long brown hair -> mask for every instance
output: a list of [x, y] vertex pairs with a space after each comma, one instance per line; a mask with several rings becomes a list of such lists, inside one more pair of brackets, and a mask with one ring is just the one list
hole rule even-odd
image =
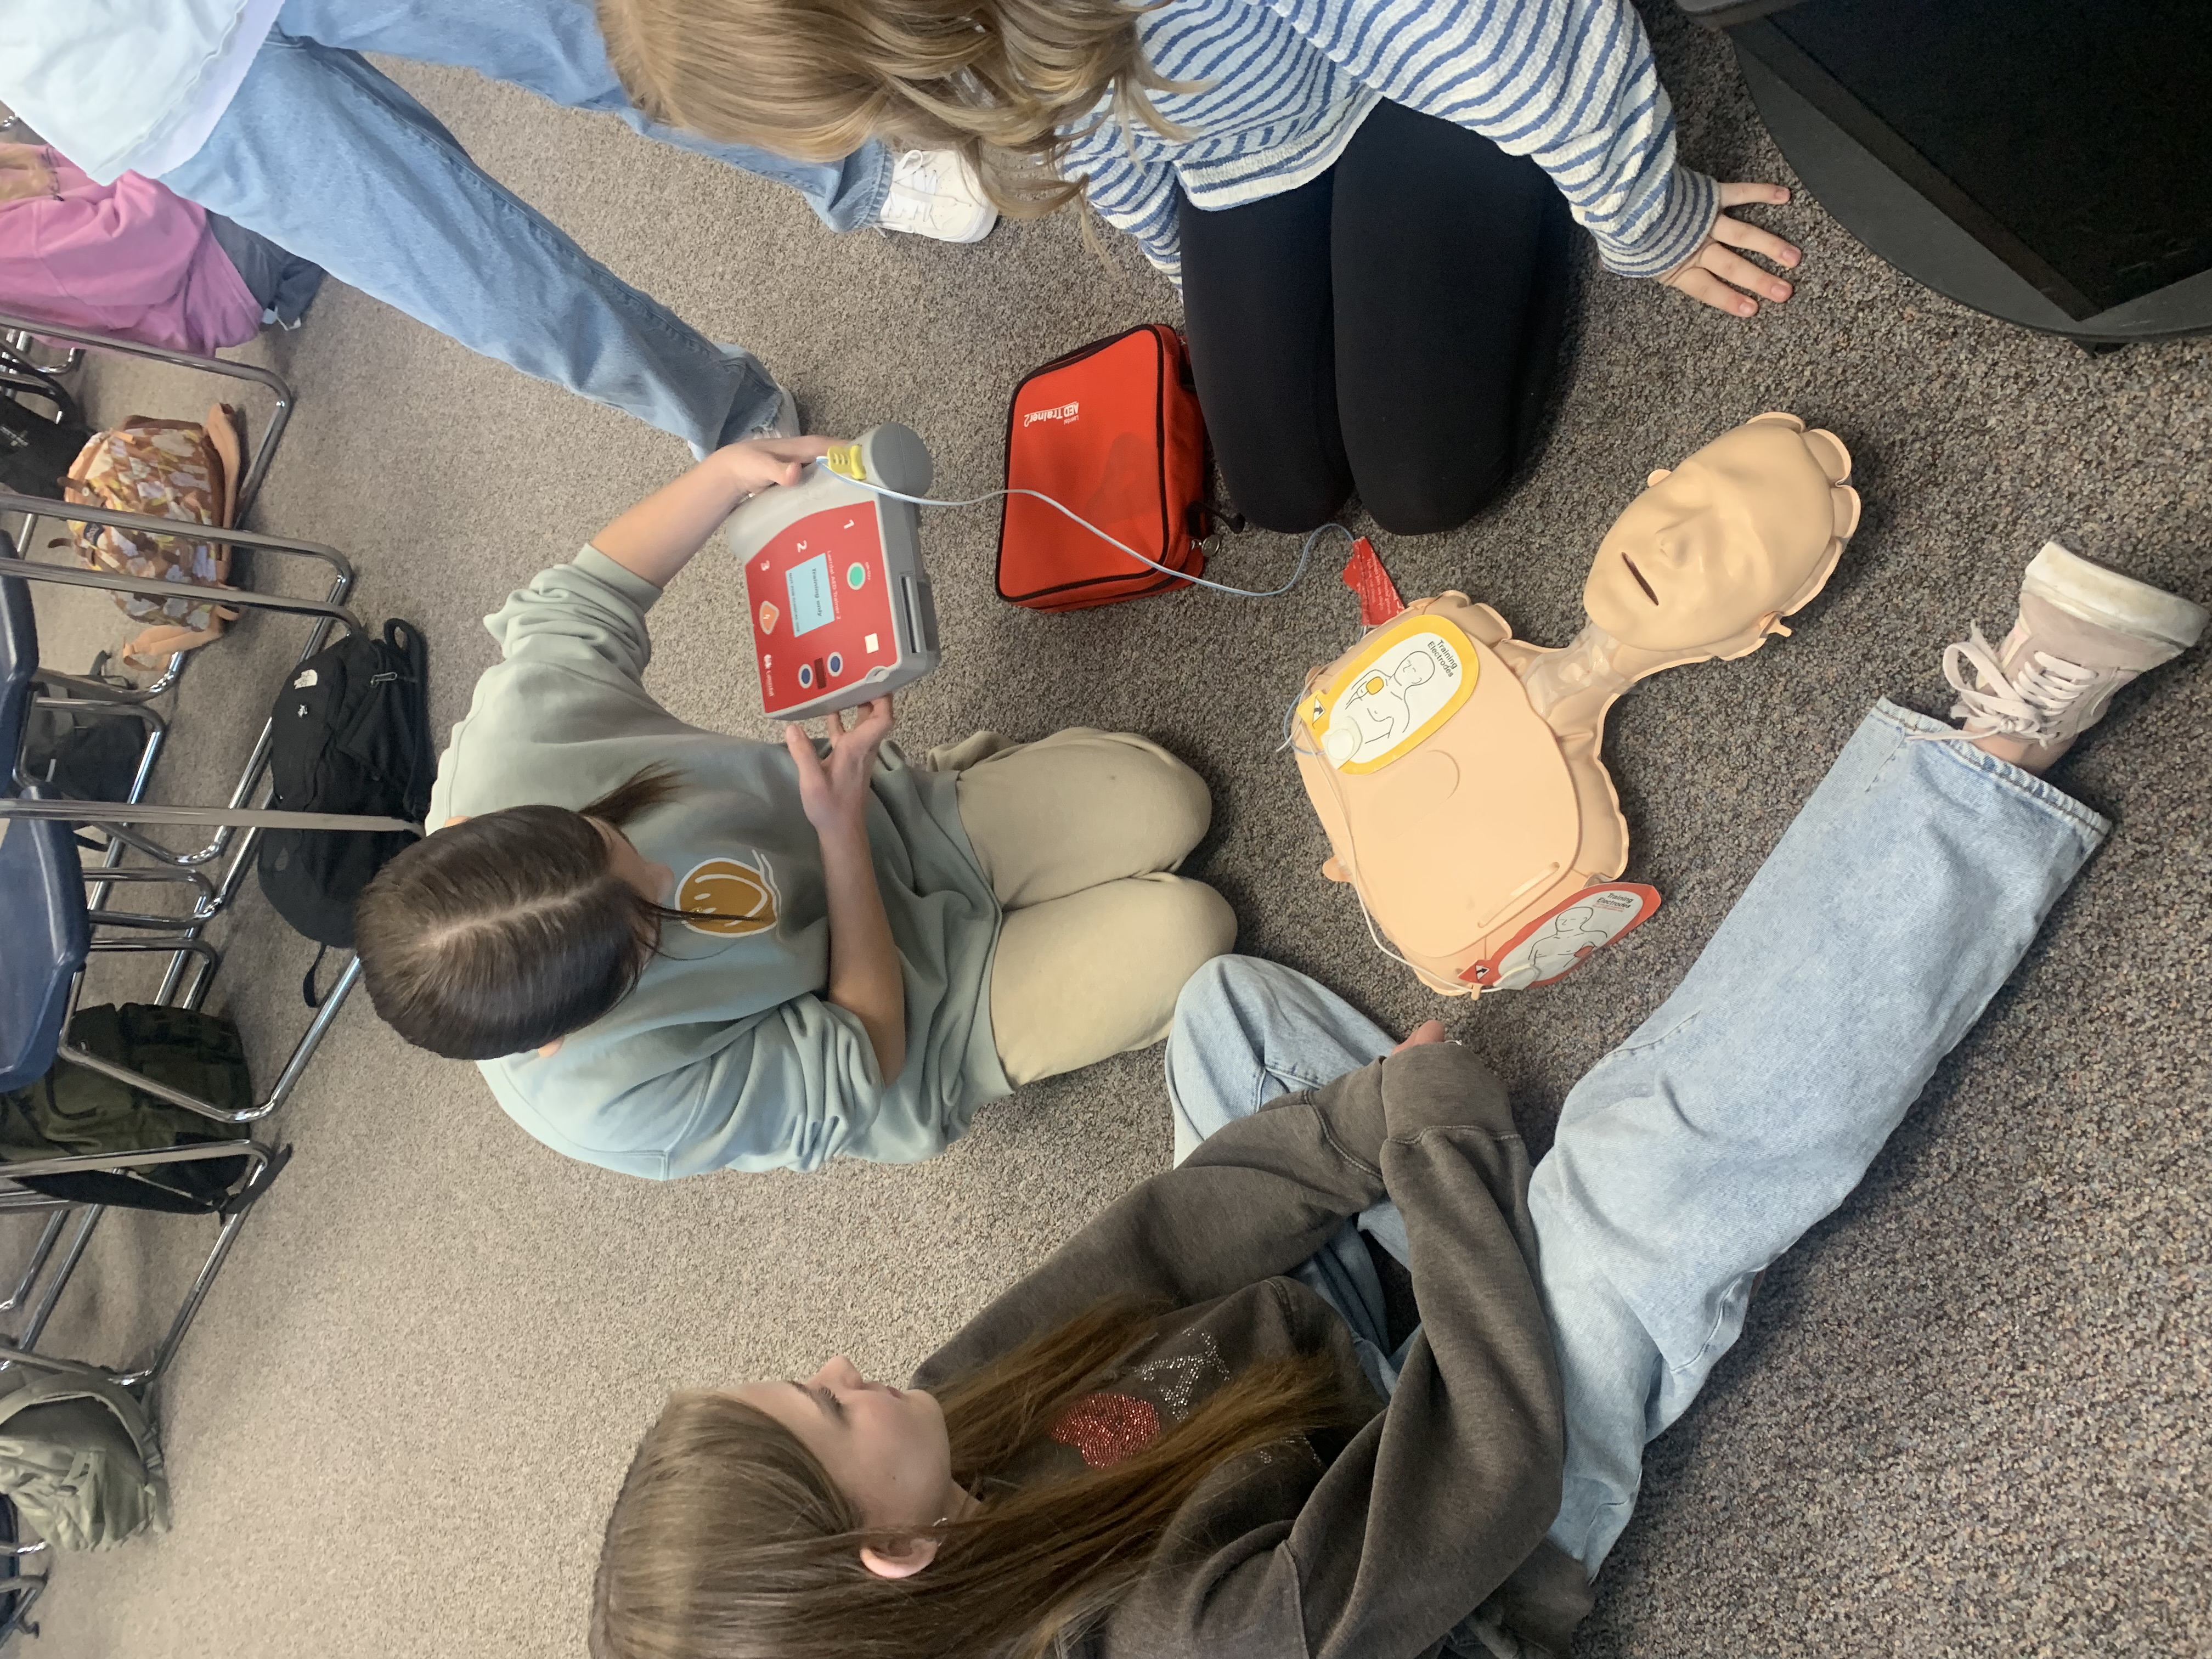
[[365, 890], [355, 910], [356, 945], [371, 1000], [379, 1015], [412, 1043], [447, 1057], [482, 1060], [537, 1048], [593, 1022], [628, 995], [654, 953], [664, 921], [714, 913], [675, 911], [642, 896], [615, 872], [607, 842], [593, 820], [617, 830], [682, 793], [683, 783], [672, 769], [653, 764], [580, 809], [530, 804], [474, 817], [416, 842], [386, 865]]
[[634, 106], [661, 123], [807, 160], [839, 161], [872, 139], [959, 150], [976, 169], [996, 206], [1012, 217], [1041, 217], [1082, 195], [1083, 183], [1060, 178], [1057, 163], [1069, 139], [1109, 118], [1128, 131], [1141, 125], [1174, 138], [1183, 135], [1155, 108], [1150, 93], [1188, 89], [1158, 75], [1140, 48], [1134, 16], [1147, 7], [1112, 0], [598, 0], [599, 18], [612, 64]]
[[596, 1579], [590, 1640], [592, 1659], [1042, 1659], [1087, 1630], [1130, 1587], [1183, 1503], [1221, 1466], [1305, 1431], [1358, 1420], [1325, 1355], [1265, 1362], [1246, 1368], [1152, 1443], [1105, 1468], [998, 1492], [991, 1480], [1152, 1334], [1158, 1320], [1142, 1308], [1113, 1304], [1091, 1310], [940, 1392], [956, 1480], [989, 1495], [975, 1517], [934, 1528], [940, 1547], [927, 1568], [903, 1580], [877, 1577], [858, 1559], [862, 1546], [896, 1550], [906, 1540], [869, 1533], [854, 1507], [796, 1437], [769, 1416], [720, 1392], [675, 1393], [636, 1453], [611, 1515]]

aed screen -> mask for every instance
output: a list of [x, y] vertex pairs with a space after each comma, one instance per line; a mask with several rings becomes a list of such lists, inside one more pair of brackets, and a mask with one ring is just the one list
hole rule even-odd
[[836, 611], [827, 555], [818, 555], [789, 569], [787, 580], [793, 635], [802, 635], [835, 620]]

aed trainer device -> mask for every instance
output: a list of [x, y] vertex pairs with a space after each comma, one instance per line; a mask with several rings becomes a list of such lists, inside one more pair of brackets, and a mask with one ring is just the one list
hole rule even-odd
[[729, 543], [743, 562], [763, 711], [772, 718], [795, 721], [849, 708], [899, 690], [934, 671], [942, 660], [931, 584], [921, 564], [917, 507], [867, 487], [917, 497], [926, 493], [933, 476], [932, 460], [920, 436], [904, 425], [884, 422], [836, 449], [795, 486], [767, 489], [740, 506], [726, 523]]

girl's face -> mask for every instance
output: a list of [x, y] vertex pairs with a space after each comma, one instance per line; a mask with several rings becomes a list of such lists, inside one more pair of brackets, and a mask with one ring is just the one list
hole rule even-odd
[[963, 1514], [972, 1501], [952, 1480], [950, 1445], [942, 1412], [932, 1395], [868, 1381], [841, 1355], [804, 1380], [756, 1382], [732, 1391], [734, 1397], [772, 1417], [798, 1437], [857, 1508], [867, 1527], [891, 1531], [926, 1528], [941, 1519]]

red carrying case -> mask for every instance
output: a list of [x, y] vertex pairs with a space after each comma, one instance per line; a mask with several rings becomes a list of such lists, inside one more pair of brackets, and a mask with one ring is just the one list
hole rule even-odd
[[[1007, 451], [1007, 488], [1035, 489], [1173, 571], [1195, 576], [1205, 569], [1201, 541], [1211, 528], [1203, 501], [1206, 477], [1204, 428], [1182, 337], [1170, 325], [1146, 325], [1071, 352], [1034, 372], [1018, 386], [1012, 404]], [[1004, 501], [996, 581], [999, 596], [1012, 604], [1044, 611], [1099, 606], [1187, 584], [1138, 562], [1041, 501], [1016, 494]]]

